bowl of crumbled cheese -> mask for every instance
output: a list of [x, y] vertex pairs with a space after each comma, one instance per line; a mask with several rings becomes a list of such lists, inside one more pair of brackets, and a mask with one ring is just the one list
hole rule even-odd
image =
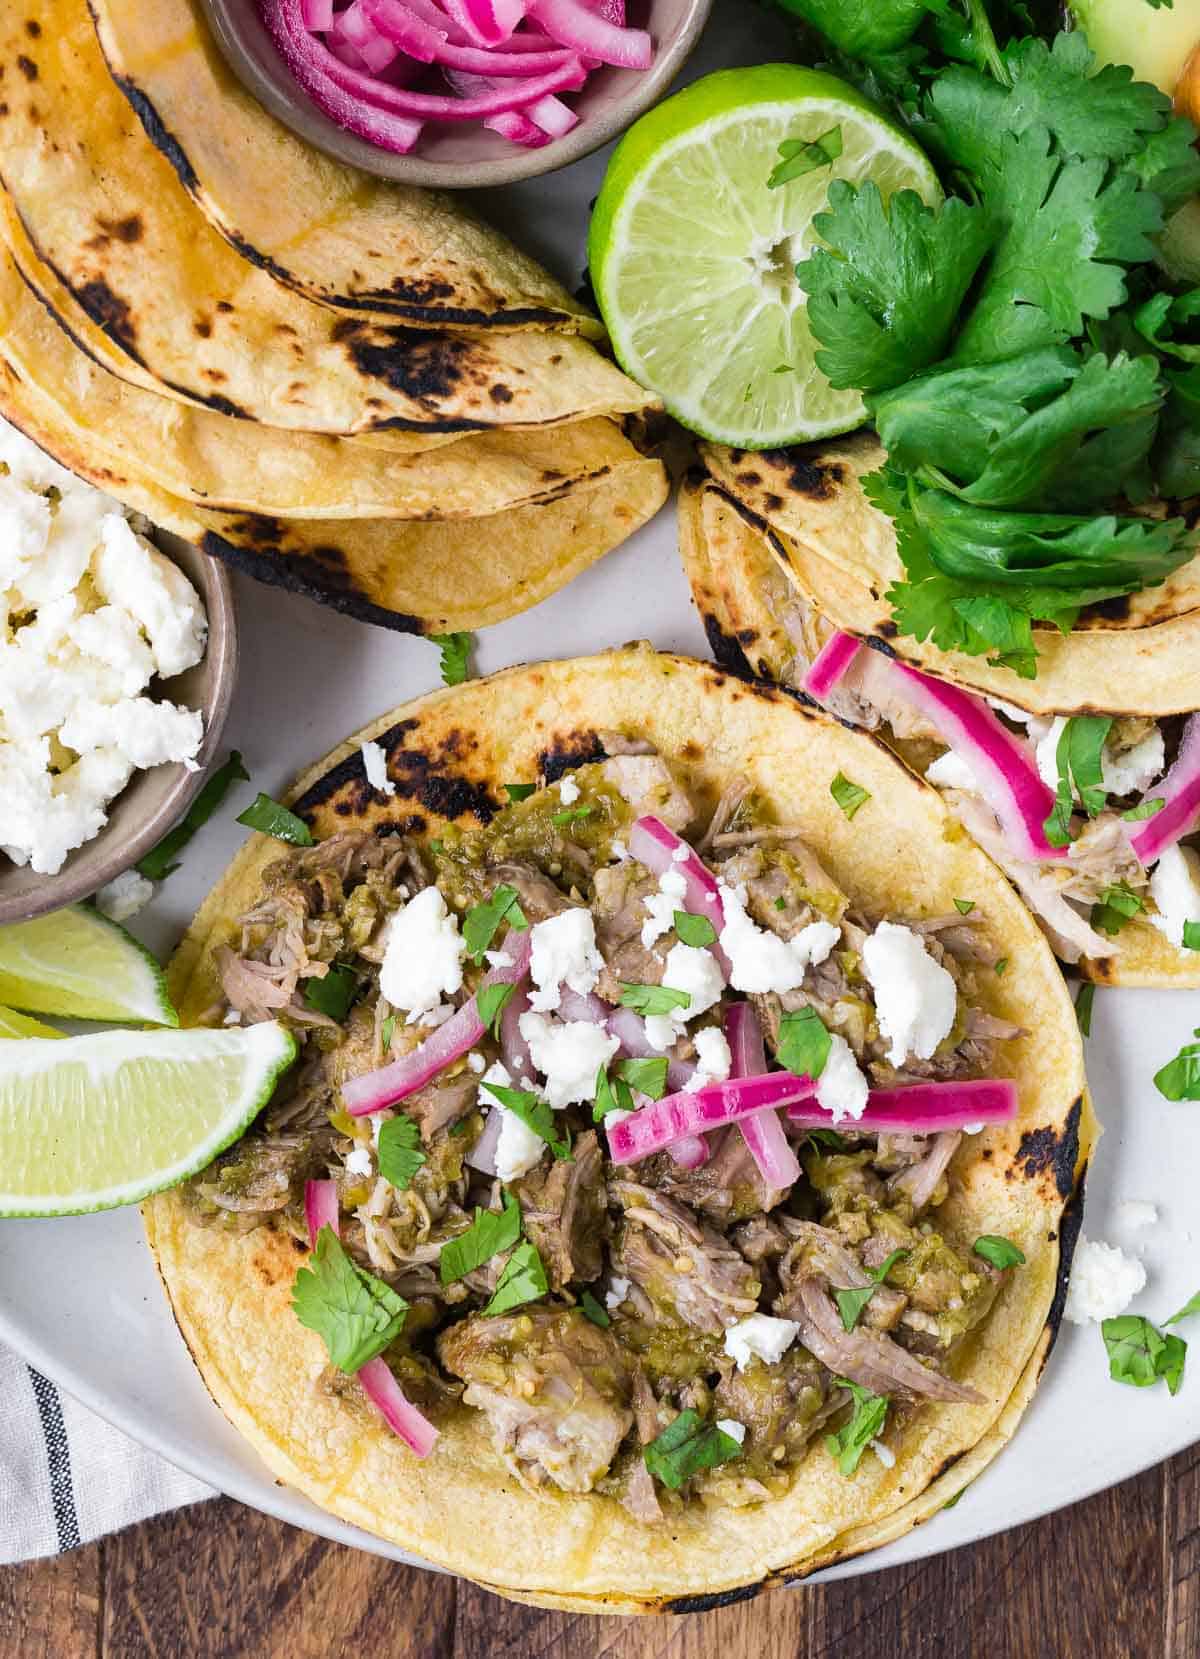
[[230, 704], [236, 672], [236, 633], [229, 576], [217, 563], [175, 537], [152, 540], [153, 528], [113, 499], [59, 466], [18, 431], [0, 420], [0, 803], [0, 924], [18, 922], [90, 896], [120, 878], [113, 896], [127, 916], [138, 907], [136, 864], [186, 811], [215, 752]]

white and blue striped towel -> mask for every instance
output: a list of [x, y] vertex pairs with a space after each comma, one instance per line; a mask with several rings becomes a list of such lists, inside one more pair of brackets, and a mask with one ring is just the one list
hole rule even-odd
[[59, 1554], [164, 1511], [214, 1496], [211, 1489], [132, 1441], [73, 1400], [8, 1349], [0, 1348], [0, 1396], [6, 1405], [0, 1433], [0, 1564]]

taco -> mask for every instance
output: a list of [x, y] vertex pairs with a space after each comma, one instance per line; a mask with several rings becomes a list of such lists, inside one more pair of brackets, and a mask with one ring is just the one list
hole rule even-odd
[[[1050, 950], [1010, 887], [950, 818], [940, 798], [875, 741], [772, 689], [746, 686], [719, 669], [634, 646], [596, 658], [524, 667], [423, 698], [376, 722], [306, 774], [288, 799], [314, 845], [252, 839], [202, 908], [169, 970], [183, 1024], [280, 1019], [303, 1045], [298, 1067], [244, 1138], [193, 1181], [146, 1206], [147, 1231], [180, 1328], [215, 1399], [277, 1474], [330, 1511], [441, 1565], [522, 1600], [589, 1611], [694, 1610], [874, 1547], [934, 1514], [1010, 1439], [1051, 1348], [1093, 1132], [1073, 1011]], [[333, 1311], [344, 1294], [363, 1315], [352, 1332]]]
[[[135, 0], [92, 0], [99, 41], [117, 85], [197, 206], [237, 251], [310, 299], [344, 310], [390, 315], [419, 326], [553, 329], [601, 338], [601, 324], [553, 278], [455, 197], [387, 182], [343, 165], [310, 146], [273, 118], [229, 70], [197, 0], [159, 0], [150, 8]], [[257, 16], [248, 8], [244, 23], [268, 55], [274, 50]]]
[[[166, 393], [176, 391], [221, 412], [281, 427], [343, 435], [389, 427], [434, 433], [481, 427], [534, 427], [643, 409], [655, 403], [580, 336], [535, 330], [444, 331], [338, 311], [290, 290], [223, 239], [196, 208], [108, 73], [84, 0], [31, 0], [0, 19], [0, 68], [6, 89], [0, 126], [0, 176], [32, 247], [98, 328]], [[272, 194], [269, 181], [257, 175], [257, 188]]]
[[681, 540], [689, 577], [719, 661], [812, 696], [844, 719], [884, 736], [908, 763], [943, 791], [958, 819], [1015, 883], [1062, 959], [1099, 983], [1161, 987], [1200, 987], [1200, 890], [1200, 610], [1200, 559], [1194, 559], [1160, 586], [1084, 613], [1070, 634], [1038, 630], [1038, 672], [1031, 680], [977, 658], [898, 635], [886, 594], [902, 573], [891, 520], [870, 502], [860, 482], [882, 454], [865, 434], [826, 445], [753, 456], [705, 446], [706, 471], [691, 477], [681, 500]]
[[0, 348], [0, 413], [55, 459], [151, 522], [259, 581], [301, 595], [361, 620], [401, 631], [436, 635], [488, 626], [540, 603], [629, 537], [661, 508], [669, 488], [663, 464], [644, 456], [610, 424], [594, 448], [594, 465], [545, 496], [477, 517], [440, 519], [286, 519], [269, 514], [205, 508], [170, 494], [104, 454], [90, 433], [65, 420], [61, 404], [15, 371], [6, 352]]

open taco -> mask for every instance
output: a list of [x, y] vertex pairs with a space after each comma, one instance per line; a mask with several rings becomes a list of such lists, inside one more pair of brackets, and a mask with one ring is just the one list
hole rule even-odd
[[[691, 582], [719, 659], [812, 696], [845, 719], [883, 734], [911, 765], [944, 791], [956, 815], [1013, 881], [1041, 923], [1060, 957], [1097, 982], [1170, 988], [1200, 985], [1200, 837], [1200, 555], [1156, 586], [1083, 612], [1070, 633], [1038, 628], [1037, 677], [899, 634], [887, 593], [904, 576], [891, 519], [871, 502], [861, 482], [883, 455], [869, 434], [817, 446], [756, 456], [704, 445], [705, 471], [690, 479], [681, 501], [682, 542]], [[818, 656], [835, 636], [865, 643], [861, 651], [835, 643], [813, 677]]]
[[[265, 424], [341, 436], [390, 427], [432, 434], [490, 427], [532, 427], [639, 410], [655, 403], [582, 337], [535, 329], [440, 330], [336, 309], [309, 300], [226, 241], [199, 212], [108, 72], [85, 0], [31, 0], [0, 18], [0, 69], [6, 90], [0, 122], [0, 175], [29, 243], [91, 321], [160, 391]], [[256, 189], [271, 195], [270, 169], [254, 174]]]
[[525, 667], [424, 698], [374, 722], [297, 782], [284, 829], [312, 846], [253, 837], [200, 911], [169, 971], [183, 1024], [280, 1019], [304, 1048], [298, 1067], [245, 1137], [191, 1184], [146, 1206], [147, 1231], [180, 1328], [216, 1401], [280, 1477], [331, 1511], [442, 1565], [520, 1599], [590, 1611], [693, 1610], [874, 1547], [936, 1513], [1011, 1437], [1052, 1344], [1093, 1130], [1073, 1012], [1049, 948], [1015, 894], [928, 788], [877, 741], [719, 669], [633, 647], [595, 658]]

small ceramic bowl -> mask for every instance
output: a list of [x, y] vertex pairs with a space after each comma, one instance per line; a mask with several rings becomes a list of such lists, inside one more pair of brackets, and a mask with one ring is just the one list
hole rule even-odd
[[137, 773], [109, 809], [108, 821], [98, 835], [71, 854], [57, 875], [47, 876], [13, 864], [0, 852], [0, 925], [23, 921], [88, 897], [142, 858], [182, 816], [205, 781], [205, 769], [215, 760], [232, 698], [237, 672], [237, 639], [231, 580], [222, 565], [176, 537], [155, 533], [155, 542], [187, 575], [201, 596], [209, 619], [206, 655], [195, 667], [172, 679], [154, 682], [150, 693], [204, 712], [205, 737], [197, 758], [201, 769], [189, 772], [180, 764], [170, 764]]
[[379, 176], [410, 185], [477, 189], [506, 184], [547, 174], [582, 158], [612, 140], [664, 94], [697, 43], [714, 0], [629, 0], [629, 25], [649, 29], [655, 43], [655, 63], [645, 72], [604, 67], [592, 73], [582, 91], [565, 95], [582, 119], [570, 133], [538, 149], [522, 149], [473, 122], [456, 127], [446, 123], [427, 125], [414, 151], [402, 156], [380, 149], [339, 127], [311, 103], [282, 60], [263, 24], [255, 0], [200, 0], [224, 55], [243, 84], [270, 112], [305, 140], [341, 161]]

